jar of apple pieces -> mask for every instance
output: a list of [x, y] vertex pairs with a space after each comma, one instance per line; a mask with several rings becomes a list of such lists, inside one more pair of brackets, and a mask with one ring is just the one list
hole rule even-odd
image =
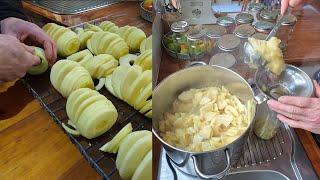
[[260, 11], [261, 11], [267, 7], [263, 4], [261, 3], [251, 3], [250, 2], [249, 7], [248, 9], [250, 14], [253, 15], [254, 19], [254, 22], [258, 22], [260, 20], [259, 13], [260, 15]]
[[260, 138], [266, 140], [268, 140], [274, 137], [276, 134], [281, 124], [277, 117], [277, 114], [269, 108], [266, 102], [263, 103], [257, 106], [257, 111], [253, 128], [255, 134]]
[[207, 50], [206, 36], [205, 31], [201, 28], [194, 28], [187, 33], [187, 39], [188, 45], [189, 55], [192, 61], [205, 61], [204, 58], [206, 54]]
[[217, 20], [217, 24], [226, 28], [228, 34], [232, 34], [234, 30], [235, 26], [235, 20], [233, 18], [225, 16], [221, 16], [223, 17], [219, 17]]
[[286, 50], [287, 44], [289, 40], [291, 37], [294, 27], [296, 23], [297, 19], [294, 15], [290, 14], [283, 16], [283, 22], [282, 22], [280, 27], [277, 32], [277, 34], [276, 36], [281, 40], [280, 47], [283, 51]]
[[237, 25], [246, 24], [252, 24], [254, 20], [254, 19], [253, 15], [252, 15], [248, 13], [240, 13], [236, 15], [235, 20]]
[[207, 44], [207, 48], [208, 54], [213, 55], [213, 49], [215, 45], [221, 36], [227, 33], [227, 31], [225, 27], [217, 25], [211, 25], [206, 28]]
[[175, 44], [176, 48], [173, 48], [177, 56], [178, 56], [178, 53], [187, 52], [188, 52], [188, 46], [186, 36], [186, 32], [188, 31], [189, 27], [188, 23], [185, 21], [180, 21], [172, 23], [171, 27], [171, 31], [174, 33], [172, 35], [174, 43], [172, 44]]
[[254, 24], [254, 29], [258, 32], [266, 34], [269, 34], [273, 28], [274, 26], [274, 24], [270, 22], [266, 21], [260, 21]]
[[214, 54], [223, 53], [227, 53], [231, 54], [236, 58], [234, 59], [239, 60], [240, 59], [239, 55], [240, 57], [239, 51], [241, 42], [240, 38], [232, 34], [228, 34], [224, 35], [219, 39], [214, 48]]
[[260, 16], [261, 20], [267, 21], [273, 23], [275, 23], [278, 15], [279, 14], [279, 10], [263, 10], [260, 12]]

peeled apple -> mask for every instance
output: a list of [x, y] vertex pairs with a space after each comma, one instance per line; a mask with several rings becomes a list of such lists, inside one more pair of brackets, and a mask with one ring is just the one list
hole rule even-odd
[[135, 60], [134, 64], [137, 65], [141, 66], [145, 72], [145, 70], [152, 70], [152, 50], [150, 49], [148, 50], [147, 50], [140, 54], [136, 60]]
[[81, 50], [86, 48], [87, 46], [87, 42], [92, 36], [95, 32], [93, 31], [82, 31], [84, 32], [80, 32], [78, 35], [80, 42], [80, 48]]
[[103, 21], [105, 22], [101, 22], [99, 26], [103, 31], [107, 31], [112, 33], [116, 33], [118, 31], [119, 27], [112, 22], [110, 21]]
[[104, 96], [100, 94], [96, 91], [88, 88], [82, 88], [77, 90], [70, 94], [69, 98], [67, 100], [66, 108], [68, 117], [69, 117], [76, 130], [80, 132], [81, 135], [89, 139], [97, 137], [101, 135], [107, 131], [113, 126], [117, 119], [118, 115], [117, 111], [113, 104]]
[[88, 88], [92, 89], [94, 88], [94, 84], [88, 71], [78, 63], [73, 61], [65, 60], [61, 60], [57, 62], [52, 66], [50, 76], [50, 80], [53, 86], [56, 90], [60, 92], [63, 97], [67, 97], [74, 91], [78, 89], [87, 87]]
[[39, 57], [40, 59], [40, 65], [38, 65], [29, 69], [27, 72], [28, 72], [28, 74], [34, 75], [38, 75], [44, 73], [48, 68], [48, 62], [45, 56], [44, 50], [43, 49], [38, 47], [34, 47], [35, 53], [35, 55]]
[[121, 142], [128, 134], [132, 132], [132, 127], [131, 123], [129, 123], [119, 131], [113, 139], [101, 147], [100, 150], [106, 152], [113, 153], [117, 153]]
[[120, 176], [124, 179], [130, 179], [133, 175], [135, 171], [138, 167], [139, 165], [147, 154], [152, 148], [152, 134], [147, 134], [147, 135], [141, 138], [137, 141], [130, 147], [129, 151], [125, 152], [126, 153], [124, 156], [121, 166], [117, 167], [119, 171]]
[[152, 35], [142, 41], [141, 45], [140, 46], [140, 53], [142, 53], [147, 50], [152, 49]]
[[136, 169], [134, 173], [134, 174], [131, 179], [134, 180], [152, 180], [152, 150], [150, 150]]
[[87, 46], [90, 51], [94, 54], [96, 55], [103, 54], [109, 54], [113, 56], [117, 59], [129, 53], [129, 48], [125, 41], [118, 35], [113, 33], [107, 32], [97, 32], [92, 35], [92, 37], [87, 42]]
[[53, 23], [48, 23], [42, 28], [53, 40], [57, 45], [58, 53], [58, 55], [62, 57], [66, 57], [78, 51], [80, 46], [80, 41], [76, 33], [67, 28], [64, 27]]
[[84, 29], [84, 31], [90, 31], [99, 32], [103, 31], [101, 28], [93, 24], [87, 23], [83, 26], [85, 26]]
[[140, 46], [143, 40], [146, 39], [146, 35], [145, 34], [142, 30], [138, 28], [133, 26], [128, 26], [129, 25], [119, 28], [118, 32], [117, 32], [125, 41], [128, 45], [130, 49], [130, 52], [137, 52], [140, 50]]
[[120, 66], [126, 65], [130, 66], [134, 64], [135, 60], [139, 57], [137, 55], [131, 54], [127, 54], [127, 55], [120, 57], [119, 60]]

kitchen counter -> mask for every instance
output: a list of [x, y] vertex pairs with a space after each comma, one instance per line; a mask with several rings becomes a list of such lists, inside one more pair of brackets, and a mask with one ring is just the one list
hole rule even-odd
[[[26, 179], [101, 179], [98, 173], [93, 169], [89, 165], [77, 149], [71, 142], [61, 128], [53, 121], [49, 115], [31, 95], [21, 81], [17, 81], [14, 85], [10, 84], [0, 85], [0, 152], [1, 156], [0, 161], [0, 179], [21, 179], [22, 177]], [[28, 10], [43, 16], [52, 21], [67, 25], [73, 25], [101, 17], [122, 15], [126, 18], [117, 18], [114, 22], [120, 26], [128, 24], [141, 24], [147, 35], [151, 35], [151, 24], [147, 22], [139, 17], [139, 5], [136, 1], [117, 4], [90, 12], [74, 16], [68, 20], [56, 18], [60, 16], [41, 9], [39, 13], [39, 8], [25, 3], [23, 4]], [[2, 92], [9, 88], [6, 92]]]
[[[286, 63], [295, 65], [300, 67], [304, 70], [311, 76], [318, 69], [320, 69], [320, 5], [318, 1], [310, 0], [303, 8], [301, 17], [299, 17], [293, 33], [292, 38], [289, 42], [287, 50], [284, 54], [284, 56]], [[307, 131], [300, 129], [295, 129], [296, 132], [318, 176], [320, 176], [320, 150], [318, 146], [313, 138], [311, 133]], [[162, 54], [161, 62], [158, 62], [159, 66], [159, 72], [157, 81], [159, 82], [167, 76], [184, 67], [185, 63], [180, 62], [171, 58], [165, 53]], [[160, 142], [156, 139], [154, 139], [153, 150], [154, 148], [154, 162], [159, 162], [160, 147]], [[154, 178], [157, 174], [158, 167], [154, 167]]]

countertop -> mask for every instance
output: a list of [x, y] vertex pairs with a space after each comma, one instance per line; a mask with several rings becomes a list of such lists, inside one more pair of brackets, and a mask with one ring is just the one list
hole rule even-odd
[[[288, 44], [287, 51], [285, 51], [284, 56], [286, 63], [295, 65], [300, 67], [303, 69], [308, 69], [309, 73], [307, 74], [312, 75], [314, 70], [320, 68], [320, 5], [319, 1], [311, 0], [307, 1], [302, 10], [302, 13], [300, 17], [298, 17], [298, 21], [296, 25], [291, 39]], [[320, 150], [313, 138], [311, 133], [307, 131], [300, 129], [295, 129], [298, 136], [300, 140], [303, 145], [308, 156], [311, 161], [316, 172], [320, 177]], [[170, 57], [165, 53], [162, 54], [161, 62], [157, 62], [157, 64], [160, 64], [158, 77], [157, 82], [159, 83], [163, 79], [169, 75], [184, 67], [186, 65]], [[159, 158], [160, 150], [160, 143], [154, 136], [153, 151], [154, 157], [154, 162], [158, 162]], [[154, 177], [156, 177], [157, 171], [157, 167], [154, 167], [154, 173]]]
[[[97, 172], [90, 167], [83, 157], [58, 125], [53, 121], [49, 115], [32, 96], [20, 80], [13, 84], [0, 85], [0, 152], [1, 156], [0, 161], [0, 179], [94, 179], [101, 179]], [[73, 25], [101, 17], [124, 14], [126, 18], [119, 18], [114, 22], [120, 26], [128, 24], [143, 24], [144, 29], [149, 36], [152, 32], [151, 28], [151, 24], [143, 20], [139, 16], [139, 4], [136, 2], [126, 2], [78, 15], [72, 19], [68, 19], [68, 21], [63, 21], [63, 19], [50, 19], [53, 17], [58, 17], [54, 14], [41, 10], [41, 13], [37, 8], [24, 3], [24, 7], [30, 11], [34, 12], [51, 20], [58, 21], [62, 24], [69, 25]], [[9, 88], [6, 92], [1, 92]]]

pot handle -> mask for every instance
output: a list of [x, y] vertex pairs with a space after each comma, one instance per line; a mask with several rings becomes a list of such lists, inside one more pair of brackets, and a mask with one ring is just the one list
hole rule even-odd
[[269, 99], [267, 97], [264, 93], [260, 92], [259, 94], [255, 95], [255, 97], [254, 98], [257, 103], [257, 104], [261, 104]]
[[199, 168], [197, 160], [195, 155], [192, 155], [192, 157], [194, 165], [195, 170], [198, 176], [203, 179], [222, 179], [227, 173], [230, 168], [230, 158], [229, 151], [227, 148], [225, 151], [225, 154], [227, 162], [226, 168], [222, 171], [216, 174], [212, 174], [208, 175], [209, 174], [204, 174]]

